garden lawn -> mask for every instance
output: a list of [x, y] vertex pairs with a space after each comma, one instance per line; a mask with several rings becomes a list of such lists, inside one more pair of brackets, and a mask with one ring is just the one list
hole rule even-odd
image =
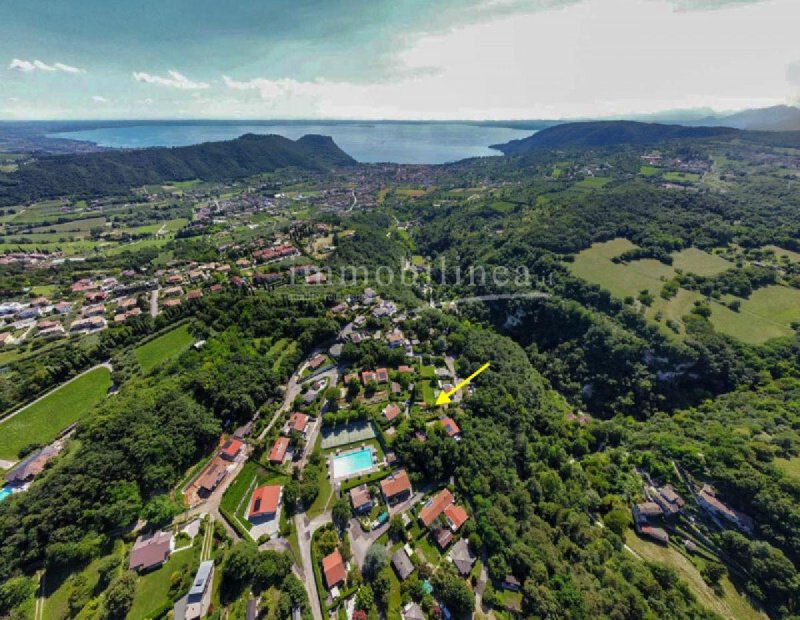
[[159, 336], [134, 349], [134, 353], [143, 371], [147, 373], [163, 361], [177, 357], [194, 342], [194, 338], [189, 332], [188, 323]]
[[0, 422], [0, 458], [15, 460], [20, 449], [33, 443], [46, 444], [55, 439], [59, 432], [88, 414], [96, 404], [104, 398], [112, 384], [110, 371], [105, 366], [90, 371], [52, 391], [43, 398], [19, 411], [14, 417], [4, 422]]
[[126, 620], [143, 620], [151, 617], [164, 606], [170, 603], [169, 592], [172, 573], [184, 574], [189, 573], [194, 573], [199, 564], [194, 547], [173, 554], [161, 568], [141, 576], [137, 582], [133, 602]]

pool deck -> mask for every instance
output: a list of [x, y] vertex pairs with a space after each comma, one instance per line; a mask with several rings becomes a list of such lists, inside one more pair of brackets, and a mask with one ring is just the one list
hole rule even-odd
[[[354, 478], [377, 471], [382, 466], [382, 462], [378, 461], [377, 451], [374, 446], [368, 444], [364, 444], [338, 453], [331, 453], [329, 456], [329, 469], [331, 480], [337, 482], [342, 482], [350, 478]], [[335, 475], [334, 461], [337, 457], [346, 456], [366, 449], [369, 450], [372, 456], [372, 466], [352, 473], [340, 476]]]

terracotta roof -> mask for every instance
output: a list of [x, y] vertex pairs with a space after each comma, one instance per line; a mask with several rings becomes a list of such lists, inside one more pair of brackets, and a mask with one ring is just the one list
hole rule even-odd
[[260, 517], [265, 515], [276, 514], [281, 496], [282, 487], [278, 485], [268, 485], [266, 486], [258, 487], [254, 492], [252, 496], [248, 518]]
[[226, 457], [231, 458], [235, 458], [239, 453], [243, 446], [242, 442], [236, 439], [228, 439], [221, 449], [221, 454]]
[[444, 428], [446, 433], [451, 437], [458, 435], [461, 431], [459, 427], [454, 420], [450, 417], [441, 417], [440, 421]]
[[279, 437], [275, 442], [269, 454], [269, 461], [273, 463], [280, 463], [284, 460], [289, 444], [289, 439], [285, 437]]
[[453, 503], [454, 499], [452, 494], [448, 489], [444, 489], [428, 501], [419, 512], [419, 517], [425, 527], [429, 527], [439, 516], [445, 509]]
[[448, 544], [452, 541], [453, 537], [453, 533], [449, 529], [443, 528], [437, 528], [433, 533], [433, 535], [439, 548], [442, 549], [446, 548]]
[[198, 487], [212, 492], [225, 476], [227, 472], [224, 466], [219, 462], [212, 462], [210, 465], [200, 477], [198, 480]]
[[413, 368], [407, 365], [403, 365], [399, 366], [398, 371], [402, 373], [411, 373], [415, 372]]
[[384, 408], [382, 413], [388, 421], [392, 421], [400, 414], [401, 410], [399, 406], [395, 403], [391, 403]]
[[378, 368], [375, 373], [377, 378], [377, 382], [383, 383], [388, 381], [388, 370], [385, 368]]
[[345, 580], [346, 576], [344, 561], [339, 549], [337, 549], [322, 560], [323, 571], [326, 585], [328, 589], [332, 588]]
[[299, 412], [294, 412], [290, 415], [289, 422], [290, 428], [301, 433], [305, 431], [307, 424], [308, 424], [309, 416], [303, 413]]
[[402, 469], [395, 472], [389, 477], [381, 481], [381, 487], [383, 494], [387, 497], [393, 497], [402, 493], [411, 491], [411, 484], [406, 470]]
[[452, 504], [444, 510], [444, 513], [450, 523], [451, 529], [454, 531], [458, 531], [461, 527], [469, 518], [467, 513], [464, 508], [455, 504]]

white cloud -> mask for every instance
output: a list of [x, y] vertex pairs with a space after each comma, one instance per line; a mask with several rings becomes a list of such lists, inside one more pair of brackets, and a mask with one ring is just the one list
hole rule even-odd
[[31, 61], [15, 58], [10, 63], [8, 67], [10, 69], [25, 73], [37, 71], [50, 72], [63, 72], [73, 74], [87, 73], [84, 69], [72, 66], [59, 62], [52, 64], [48, 64], [38, 59]]
[[133, 72], [133, 77], [136, 81], [156, 85], [170, 87], [185, 90], [201, 90], [210, 88], [210, 84], [204, 82], [194, 81], [175, 70], [170, 70], [167, 72], [169, 77], [160, 76], [143, 72]]
[[667, 109], [705, 107], [729, 110], [785, 103], [794, 92], [789, 80], [797, 74], [786, 66], [800, 56], [796, 26], [800, 11], [796, 0], [779, 0], [710, 11], [676, 11], [672, 0], [588, 0], [567, 7], [499, 18], [452, 29], [447, 33], [424, 36], [395, 57], [405, 79], [367, 84], [334, 81], [254, 78], [246, 80], [223, 76], [225, 86], [244, 100], [249, 92], [251, 109], [262, 116], [379, 119], [412, 119], [561, 118], [655, 112]]
[[91, 98], [94, 102], [99, 103], [109, 103], [110, 101], [109, 99], [103, 96], [97, 95], [93, 95]]

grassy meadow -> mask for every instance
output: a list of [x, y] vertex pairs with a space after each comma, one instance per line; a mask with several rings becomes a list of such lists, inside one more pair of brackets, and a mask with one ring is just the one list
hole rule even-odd
[[20, 449], [32, 443], [44, 444], [50, 442], [66, 427], [82, 418], [98, 403], [104, 398], [112, 384], [110, 371], [103, 367], [93, 370], [63, 385], [50, 393], [42, 399], [25, 408], [7, 422], [0, 422], [0, 458], [15, 460]]
[[194, 342], [194, 338], [189, 332], [189, 324], [185, 324], [180, 327], [170, 331], [134, 349], [134, 353], [143, 371], [147, 373], [163, 361], [177, 357]]

